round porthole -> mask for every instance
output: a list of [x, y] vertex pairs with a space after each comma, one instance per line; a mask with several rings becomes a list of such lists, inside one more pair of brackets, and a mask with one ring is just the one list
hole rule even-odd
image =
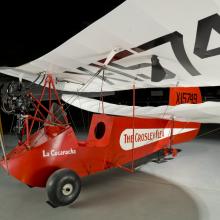
[[105, 126], [104, 122], [100, 122], [96, 125], [95, 132], [95, 137], [98, 139], [100, 139], [104, 136], [105, 132]]

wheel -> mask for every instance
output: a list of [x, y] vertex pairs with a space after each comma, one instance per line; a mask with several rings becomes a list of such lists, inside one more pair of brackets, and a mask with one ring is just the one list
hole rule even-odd
[[69, 169], [60, 169], [56, 171], [49, 177], [49, 178], [46, 185], [46, 189], [49, 201], [51, 203], [52, 203], [55, 207], [68, 205], [75, 201], [79, 195], [79, 194], [81, 190], [81, 181], [79, 177], [76, 173]]

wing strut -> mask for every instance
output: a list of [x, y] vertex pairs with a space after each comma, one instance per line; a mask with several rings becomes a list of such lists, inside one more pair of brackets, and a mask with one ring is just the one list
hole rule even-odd
[[134, 155], [135, 143], [135, 101], [136, 103], [135, 94], [135, 83], [134, 81], [133, 88], [133, 93], [132, 97], [133, 103], [133, 117], [132, 115], [133, 119], [132, 121], [133, 135], [132, 133], [133, 139], [132, 143], [131, 158], [132, 156], [131, 163], [131, 168], [126, 167], [120, 164], [117, 164], [117, 167], [128, 172], [133, 173], [135, 172], [135, 162], [134, 157], [135, 159]]
[[106, 59], [103, 65], [97, 73], [99, 74], [102, 70], [103, 72], [102, 77], [102, 81], [100, 94], [100, 98], [102, 109], [102, 114], [104, 114], [104, 106], [103, 91], [103, 85], [105, 78], [105, 70], [107, 65], [111, 62], [115, 55], [121, 51], [121, 48], [114, 48], [116, 49], [112, 49]]

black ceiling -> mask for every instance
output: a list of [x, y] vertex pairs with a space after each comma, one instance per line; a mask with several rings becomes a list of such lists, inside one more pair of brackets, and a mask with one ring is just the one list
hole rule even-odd
[[51, 1], [50, 5], [45, 3], [41, 4], [36, 4], [33, 0], [29, 6], [27, 3], [24, 5], [14, 5], [14, 3], [8, 4], [8, 6], [0, 5], [1, 9], [0, 18], [0, 66], [17, 66], [23, 64], [39, 57], [52, 50], [95, 21], [109, 12], [123, 2], [125, 0], [114, 0], [100, 1], [94, 0], [90, 1], [81, 0], [79, 1], [68, 1], [70, 4], [63, 3], [59, 1]]

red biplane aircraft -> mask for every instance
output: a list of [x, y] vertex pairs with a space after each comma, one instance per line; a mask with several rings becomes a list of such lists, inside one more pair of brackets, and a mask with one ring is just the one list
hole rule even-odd
[[[128, 0], [54, 50], [40, 58], [24, 65], [15, 68], [5, 67], [1, 69], [2, 73], [24, 79], [43, 86], [41, 95], [39, 99], [35, 98], [30, 91], [23, 94], [11, 95], [20, 89], [11, 86], [3, 102], [3, 110], [10, 112], [8, 108], [17, 115], [20, 131], [19, 144], [1, 160], [1, 165], [8, 173], [24, 183], [32, 187], [46, 187], [49, 202], [53, 207], [68, 205], [77, 199], [81, 189], [81, 177], [111, 168], [117, 167], [130, 172], [134, 171], [136, 161], [147, 156], [159, 151], [163, 151], [165, 155], [170, 154], [175, 157], [178, 151], [172, 145], [191, 140], [197, 136], [201, 122], [220, 123], [220, 114], [217, 108], [220, 103], [212, 102], [202, 103], [202, 98], [198, 86], [213, 86], [220, 85], [218, 73], [220, 48], [215, 48], [216, 37], [213, 37], [213, 31], [220, 33], [220, 21], [217, 1], [184, 1], [178, 2], [173, 0], [169, 3], [175, 9], [161, 10], [167, 7], [167, 2], [163, 1]], [[60, 101], [57, 90], [76, 92], [75, 95], [63, 94], [61, 99], [66, 103], [94, 113], [91, 122], [88, 137], [84, 140], [78, 140], [73, 129], [69, 124], [64, 105]], [[156, 107], [150, 106], [136, 106], [136, 88], [169, 87], [169, 105]], [[104, 97], [105, 92], [125, 90], [133, 90], [132, 96], [133, 104], [130, 106], [105, 102]], [[100, 100], [84, 97], [91, 92], [99, 92]], [[41, 101], [48, 92], [49, 106], [44, 106]], [[36, 130], [33, 129], [36, 122], [40, 122], [43, 126]], [[35, 107], [34, 114], [29, 114], [29, 106]], [[52, 102], [52, 93], [56, 98], [56, 102]], [[213, 41], [211, 50], [209, 41]], [[184, 10], [188, 10], [187, 18]], [[41, 113], [46, 112], [48, 117]]]

